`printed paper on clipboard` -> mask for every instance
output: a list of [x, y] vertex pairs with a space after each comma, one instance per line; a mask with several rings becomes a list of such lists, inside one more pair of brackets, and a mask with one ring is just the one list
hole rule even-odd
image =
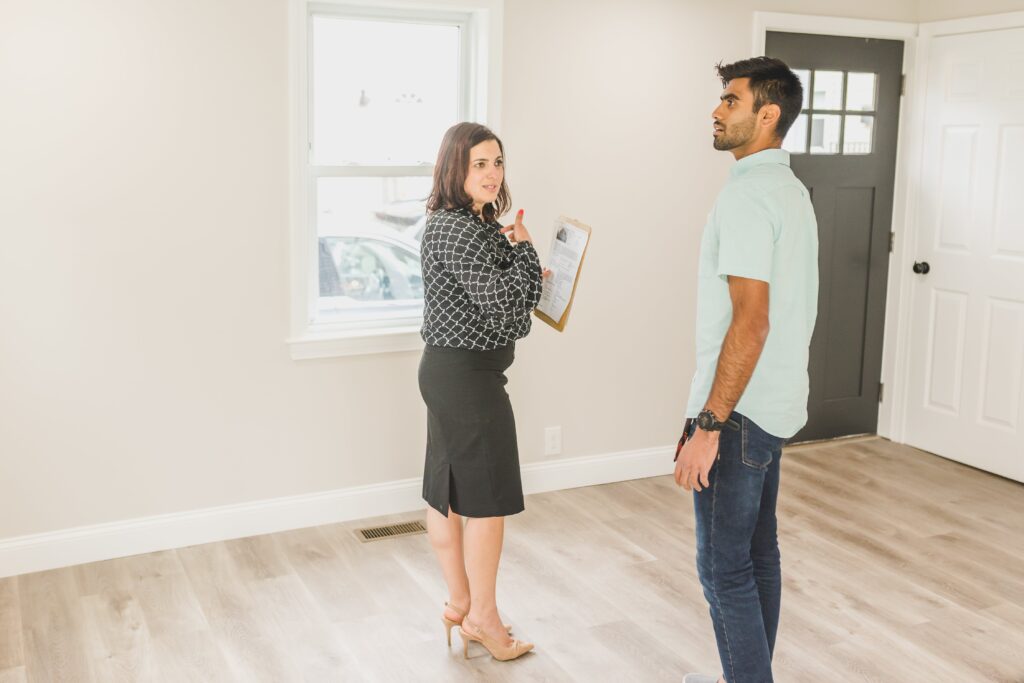
[[591, 233], [590, 227], [578, 221], [561, 216], [556, 222], [546, 267], [551, 270], [551, 275], [544, 280], [541, 298], [534, 315], [559, 331], [564, 330], [572, 305], [574, 295]]

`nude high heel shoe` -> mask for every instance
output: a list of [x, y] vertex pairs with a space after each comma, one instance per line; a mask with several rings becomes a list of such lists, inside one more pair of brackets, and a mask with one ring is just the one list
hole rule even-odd
[[[466, 612], [459, 608], [447, 602], [446, 601], [445, 607], [460, 615], [460, 619], [456, 621], [451, 620], [442, 614], [441, 618], [446, 629], [447, 641], [448, 647], [451, 647], [452, 642], [451, 637], [451, 632], [454, 627], [461, 625], [466, 616]], [[513, 628], [508, 624], [503, 624], [503, 625], [507, 632], [511, 634]]]
[[465, 612], [457, 607], [447, 602], [446, 601], [445, 607], [460, 615], [461, 619], [458, 621], [449, 620], [443, 613], [441, 618], [446, 629], [448, 647], [450, 648], [452, 643], [451, 632], [453, 628], [460, 625], [466, 616]]
[[470, 641], [478, 642], [486, 648], [494, 658], [500, 661], [509, 661], [517, 658], [534, 649], [534, 644], [513, 639], [508, 645], [502, 645], [478, 628], [471, 624], [464, 618], [459, 630], [464, 646], [464, 658], [468, 658], [468, 650]]

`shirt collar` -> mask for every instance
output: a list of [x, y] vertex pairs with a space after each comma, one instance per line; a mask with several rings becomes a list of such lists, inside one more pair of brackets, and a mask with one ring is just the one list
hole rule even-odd
[[769, 148], [747, 156], [737, 161], [729, 172], [734, 176], [742, 175], [757, 166], [767, 164], [778, 164], [790, 166], [790, 153], [784, 150], [775, 148]]
[[474, 220], [484, 225], [489, 225], [492, 223], [489, 222], [481, 216], [473, 212], [471, 207], [463, 207], [455, 210], [459, 212], [464, 216]]

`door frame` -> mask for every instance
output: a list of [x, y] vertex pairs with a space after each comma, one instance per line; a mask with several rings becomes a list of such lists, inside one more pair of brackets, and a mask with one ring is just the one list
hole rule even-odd
[[905, 43], [902, 70], [905, 80], [905, 92], [900, 103], [891, 231], [895, 234], [894, 248], [890, 255], [886, 290], [881, 381], [885, 387], [879, 411], [877, 433], [895, 441], [901, 441], [903, 428], [903, 386], [908, 378], [904, 372], [896, 373], [897, 359], [903, 356], [907, 324], [901, 325], [900, 311], [910, 304], [903, 264], [910, 255], [905, 245], [912, 243], [912, 229], [908, 219], [913, 205], [910, 178], [920, 166], [920, 143], [915, 141], [916, 147], [907, 144], [914, 131], [921, 107], [916, 106], [924, 94], [911, 86], [917, 80], [915, 70], [919, 52], [919, 23], [881, 21], [772, 12], [754, 12], [753, 33], [754, 55], [764, 54], [767, 31], [776, 31], [835, 36], [899, 40]]

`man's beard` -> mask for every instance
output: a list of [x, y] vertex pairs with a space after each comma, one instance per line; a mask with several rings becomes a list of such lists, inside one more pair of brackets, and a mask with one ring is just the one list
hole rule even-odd
[[724, 129], [722, 133], [713, 139], [713, 145], [716, 150], [723, 151], [728, 151], [747, 143], [753, 136], [756, 120], [752, 118], [743, 123], [734, 124], [728, 128]]

